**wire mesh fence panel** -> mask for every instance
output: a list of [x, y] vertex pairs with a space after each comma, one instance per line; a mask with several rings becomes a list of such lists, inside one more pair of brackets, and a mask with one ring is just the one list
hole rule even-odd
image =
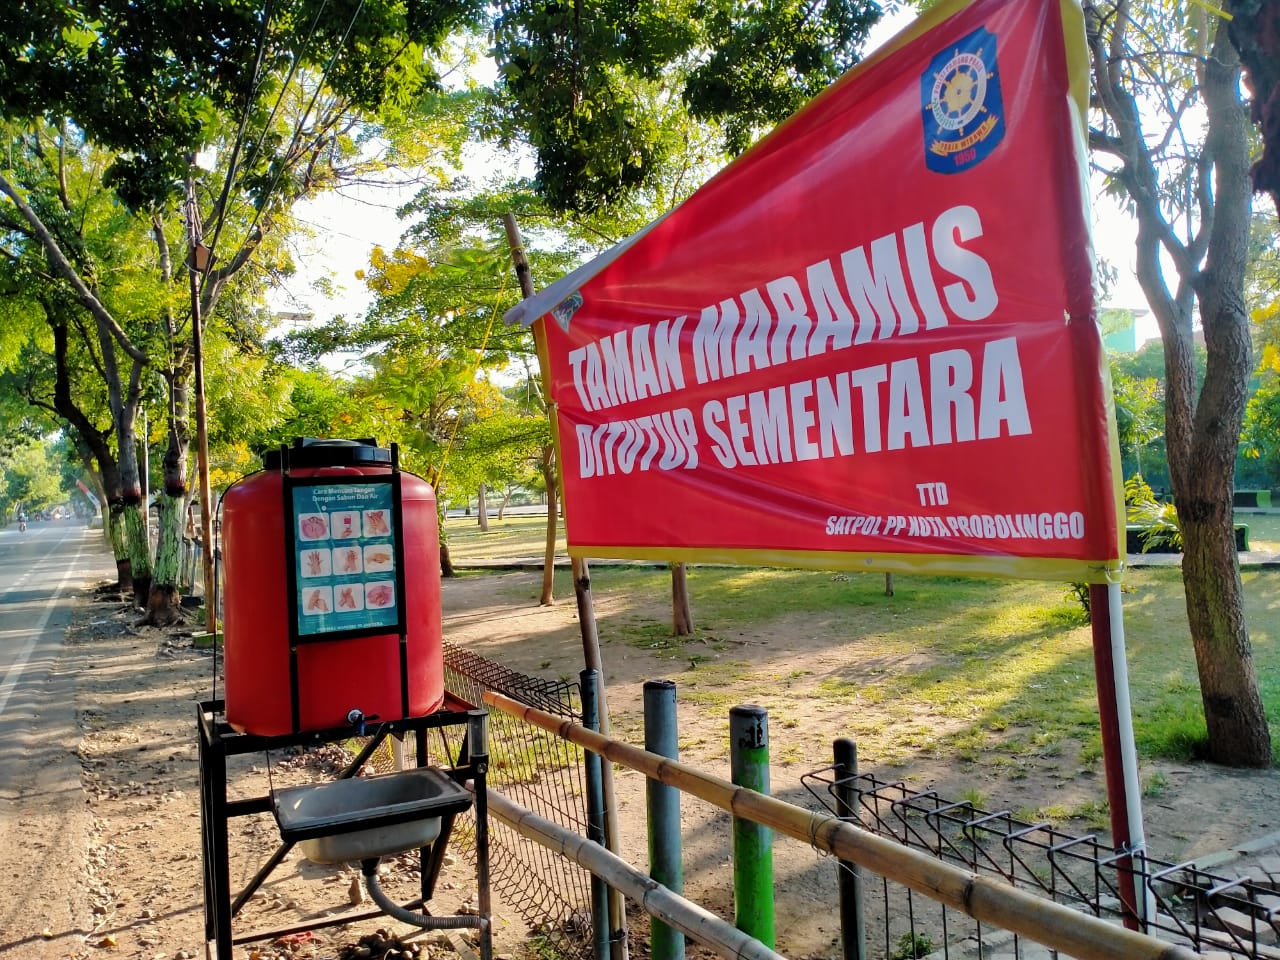
[[[494, 892], [544, 938], [559, 956], [588, 958], [591, 954], [590, 874], [569, 860], [520, 835], [496, 819], [490, 819], [491, 879]], [[582, 748], [510, 715], [494, 711], [490, 715], [488, 786], [520, 805], [582, 836], [587, 834], [586, 791]], [[579, 685], [525, 676], [478, 655], [446, 643], [444, 650], [445, 684], [451, 694], [479, 706], [486, 690], [495, 690], [521, 702], [574, 721], [582, 719]], [[462, 745], [456, 742], [448, 747], [456, 751]]]
[[[804, 786], [826, 811], [837, 816], [852, 796], [851, 811], [841, 817], [870, 831], [980, 875], [994, 877], [1092, 915], [1122, 923], [1126, 904], [1144, 896], [1150, 907], [1143, 925], [1145, 933], [1204, 952], [1276, 960], [1280, 954], [1274, 945], [1280, 932], [1280, 893], [1271, 877], [1226, 876], [1197, 868], [1194, 863], [1174, 864], [1115, 851], [1096, 834], [1070, 834], [1052, 825], [1021, 820], [1009, 811], [985, 811], [966, 800], [951, 800], [931, 791], [915, 791], [901, 781], [883, 781], [872, 775], [845, 775], [842, 768], [828, 767], [803, 775]], [[882, 877], [862, 875], [862, 935], [869, 958], [1014, 958], [1030, 960], [1064, 955], [1001, 930], [990, 929]]]

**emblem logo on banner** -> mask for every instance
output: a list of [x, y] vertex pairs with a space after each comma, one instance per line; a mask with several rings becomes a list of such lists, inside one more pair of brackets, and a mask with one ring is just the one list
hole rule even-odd
[[984, 28], [978, 28], [952, 47], [935, 56], [921, 76], [921, 93], [927, 168], [934, 172], [948, 174], [963, 172], [984, 160], [1003, 139], [1005, 124], [996, 55], [996, 37]]
[[573, 315], [583, 304], [583, 298], [580, 291], [576, 291], [550, 311], [562, 330], [568, 332], [571, 319]]

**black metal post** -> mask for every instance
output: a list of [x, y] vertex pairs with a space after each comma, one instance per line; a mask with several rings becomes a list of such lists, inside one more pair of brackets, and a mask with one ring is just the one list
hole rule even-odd
[[226, 772], [227, 752], [216, 730], [216, 713], [205, 709], [211, 704], [199, 704], [198, 712], [200, 772], [202, 787], [202, 826], [204, 834], [204, 871], [206, 879], [206, 944], [210, 938], [216, 942], [216, 960], [232, 960], [233, 952], [230, 895], [229, 847], [226, 830], [227, 820]]
[[[592, 751], [584, 751], [584, 771], [587, 795], [587, 839], [604, 846], [605, 809], [602, 780], [601, 758]], [[609, 960], [611, 952], [611, 936], [607, 883], [600, 877], [592, 873], [591, 886], [593, 954], [594, 960]], [[582, 725], [591, 730], [599, 730], [597, 691], [597, 672], [593, 669], [584, 669], [580, 674], [582, 697]]]
[[[427, 766], [429, 761], [427, 753], [427, 730], [420, 727], [414, 730], [414, 739], [416, 766], [421, 767]], [[437, 877], [439, 869], [438, 865], [429, 877], [426, 869], [420, 870], [420, 898], [424, 904], [430, 899]], [[425, 866], [428, 854], [419, 851], [420, 866]], [[444, 857], [439, 857], [441, 863]]]
[[487, 771], [489, 760], [488, 731], [488, 715], [486, 710], [474, 710], [469, 713], [467, 732], [470, 751], [470, 762], [474, 788], [475, 833], [477, 868], [478, 910], [484, 924], [480, 932], [480, 960], [492, 960], [492, 914], [490, 890], [489, 851], [487, 808]]
[[[860, 868], [854, 863], [840, 859], [837, 864], [840, 916], [844, 960], [866, 960], [865, 927], [863, 916], [863, 895]], [[834, 741], [834, 793], [837, 817], [856, 821], [858, 798], [854, 779], [858, 773], [857, 749], [854, 741], [847, 738], [840, 738]]]

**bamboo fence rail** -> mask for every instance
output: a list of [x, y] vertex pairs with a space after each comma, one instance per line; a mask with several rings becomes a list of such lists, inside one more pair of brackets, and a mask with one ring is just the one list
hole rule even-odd
[[724, 920], [657, 883], [602, 846], [535, 814], [496, 792], [489, 793], [489, 811], [521, 835], [543, 845], [580, 865], [606, 881], [610, 886], [641, 905], [647, 912], [694, 939], [727, 960], [785, 960], [787, 959]]
[[881, 875], [980, 921], [1001, 927], [1080, 960], [1195, 960], [1199, 955], [1190, 949], [1121, 927], [1003, 883], [963, 870], [832, 816], [792, 805], [606, 736], [490, 691], [483, 698], [488, 705], [552, 732], [591, 751], [741, 817], [770, 828]]

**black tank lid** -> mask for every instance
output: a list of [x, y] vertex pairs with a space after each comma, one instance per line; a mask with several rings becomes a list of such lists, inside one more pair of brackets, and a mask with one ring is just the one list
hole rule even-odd
[[[375, 438], [347, 439], [327, 439], [304, 437], [295, 439], [293, 445], [288, 451], [288, 463], [291, 468], [309, 468], [335, 466], [389, 466], [392, 462], [391, 449], [379, 447]], [[264, 452], [263, 467], [268, 470], [280, 470], [282, 466], [282, 452], [279, 448]]]

